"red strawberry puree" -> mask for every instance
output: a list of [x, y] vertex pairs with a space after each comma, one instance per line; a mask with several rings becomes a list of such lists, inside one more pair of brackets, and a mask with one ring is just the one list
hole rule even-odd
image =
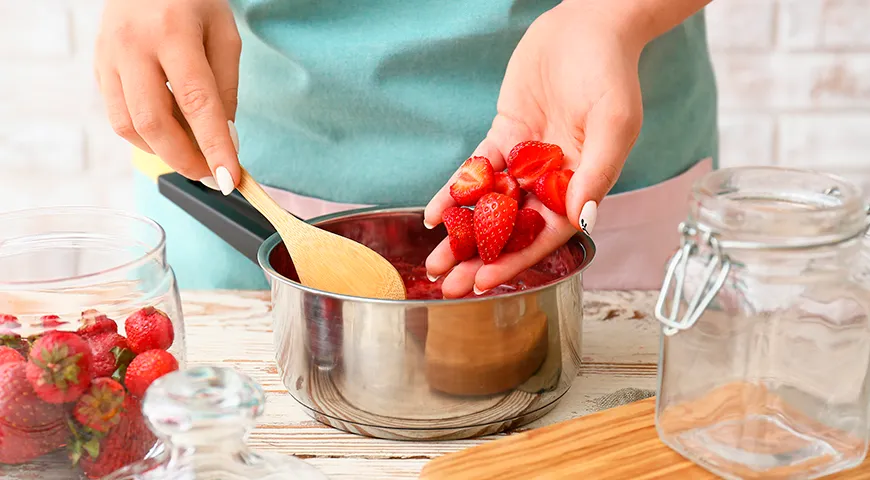
[[[442, 225], [434, 230], [426, 231], [417, 230], [401, 232], [397, 229], [386, 229], [387, 232], [403, 237], [399, 242], [408, 242], [415, 247], [399, 247], [394, 243], [382, 238], [374, 239], [368, 236], [365, 230], [336, 228], [327, 228], [337, 233], [363, 243], [386, 257], [397, 269], [404, 281], [407, 293], [406, 298], [410, 300], [443, 299], [441, 288], [443, 277], [435, 282], [430, 282], [426, 275], [425, 262], [426, 257], [446, 233]], [[565, 245], [536, 265], [520, 274], [511, 281], [487, 292], [483, 296], [491, 296], [534, 288], [554, 281], [575, 271], [583, 257], [580, 247], [572, 245]], [[270, 254], [270, 262], [277, 272], [286, 277], [294, 280], [298, 278], [283, 244], [279, 244]], [[472, 292], [465, 298], [476, 297]], [[419, 237], [412, 240], [408, 237]]]

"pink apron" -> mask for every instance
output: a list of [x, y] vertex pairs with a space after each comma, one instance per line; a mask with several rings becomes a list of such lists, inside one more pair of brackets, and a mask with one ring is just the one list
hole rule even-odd
[[[680, 241], [677, 226], [686, 218], [690, 191], [694, 182], [712, 170], [712, 160], [708, 158], [699, 162], [685, 173], [661, 183], [637, 190], [608, 196], [601, 202], [598, 211], [597, 221], [591, 235], [597, 247], [596, 257], [584, 275], [584, 288], [592, 290], [650, 290], [660, 288], [668, 259], [678, 247]], [[303, 219], [307, 219], [348, 210], [366, 207], [365, 205], [343, 204], [316, 199], [269, 187], [263, 188], [284, 208]]]

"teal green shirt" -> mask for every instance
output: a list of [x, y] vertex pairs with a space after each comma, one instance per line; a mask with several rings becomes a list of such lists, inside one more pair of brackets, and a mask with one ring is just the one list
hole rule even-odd
[[[231, 0], [243, 40], [237, 121], [241, 139], [241, 162], [263, 183], [304, 195], [345, 203], [393, 205], [424, 205], [485, 136], [496, 111], [498, 92], [509, 57], [528, 26], [537, 16], [560, 3], [555, 0], [465, 0], [457, 3], [440, 0]], [[664, 181], [687, 170], [694, 162], [717, 153], [715, 82], [707, 45], [703, 12], [647, 45], [639, 63], [644, 107], [644, 126], [613, 193], [628, 191]], [[266, 285], [259, 270], [175, 207], [156, 197], [156, 189], [139, 179], [142, 210], [167, 229], [169, 257], [183, 288], [260, 288]]]

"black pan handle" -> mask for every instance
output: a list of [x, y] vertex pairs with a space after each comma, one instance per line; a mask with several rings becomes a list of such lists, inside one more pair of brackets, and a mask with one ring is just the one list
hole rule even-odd
[[200, 183], [192, 181], [175, 172], [158, 176], [158, 189], [161, 194], [201, 223], [253, 262], [257, 263], [257, 253], [261, 244], [276, 231], [265, 217], [247, 202], [237, 190], [228, 196], [224, 196], [220, 192], [209, 189]]

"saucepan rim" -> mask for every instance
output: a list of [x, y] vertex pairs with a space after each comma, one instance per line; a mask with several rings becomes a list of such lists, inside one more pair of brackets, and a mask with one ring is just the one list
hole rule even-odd
[[[270, 279], [300, 290], [305, 292], [339, 300], [376, 304], [413, 305], [450, 305], [489, 301], [526, 295], [555, 287], [583, 273], [593, 261], [596, 251], [596, 247], [591, 237], [586, 232], [580, 231], [569, 240], [578, 243], [584, 252], [584, 258], [580, 265], [573, 273], [551, 283], [525, 290], [501, 294], [496, 296], [453, 299], [442, 299], [434, 300], [430, 299], [400, 300], [377, 299], [332, 293], [305, 286], [282, 275], [273, 268], [269, 259], [271, 253], [281, 242], [280, 236], [276, 233], [267, 238], [259, 247], [257, 257], [259, 264]], [[345, 219], [357, 216], [377, 214], [400, 214], [405, 213], [422, 214], [424, 207], [366, 207], [317, 217], [306, 221], [314, 225], [340, 219]]]

